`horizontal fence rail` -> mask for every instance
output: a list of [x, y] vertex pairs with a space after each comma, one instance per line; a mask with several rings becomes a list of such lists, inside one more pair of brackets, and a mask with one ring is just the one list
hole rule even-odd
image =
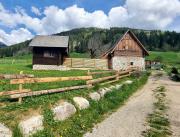
[[92, 76], [73, 76], [71, 77], [53, 77], [39, 78], [30, 78], [18, 79], [14, 79], [10, 81], [10, 84], [18, 84], [33, 83], [42, 83], [51, 82], [66, 81], [81, 80], [88, 80], [92, 79]]

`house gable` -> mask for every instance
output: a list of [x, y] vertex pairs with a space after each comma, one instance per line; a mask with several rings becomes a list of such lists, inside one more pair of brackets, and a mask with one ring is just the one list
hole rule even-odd
[[143, 57], [147, 55], [149, 55], [148, 51], [146, 50], [142, 44], [134, 34], [134, 33], [129, 30], [114, 44], [114, 46], [113, 47], [109, 49], [106, 53], [102, 55], [103, 58], [107, 58], [108, 55], [113, 54], [113, 56], [136, 56]]
[[118, 42], [113, 51], [114, 51], [114, 56], [132, 56], [143, 57], [145, 54], [143, 49], [138, 42], [136, 38], [134, 38], [134, 36], [129, 32], [125, 34], [119, 42]]

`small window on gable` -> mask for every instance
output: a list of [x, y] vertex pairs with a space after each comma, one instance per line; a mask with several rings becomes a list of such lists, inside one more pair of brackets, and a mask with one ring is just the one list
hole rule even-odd
[[135, 64], [132, 62], [130, 62], [130, 65], [133, 66]]
[[52, 58], [55, 57], [55, 53], [51, 51], [44, 51], [44, 57], [48, 57]]

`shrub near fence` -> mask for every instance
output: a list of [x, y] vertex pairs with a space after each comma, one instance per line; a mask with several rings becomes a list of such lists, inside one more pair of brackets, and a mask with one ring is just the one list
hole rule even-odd
[[63, 64], [65, 66], [73, 68], [89, 68], [104, 69], [108, 69], [108, 61], [105, 59], [97, 59], [81, 58], [66, 58]]

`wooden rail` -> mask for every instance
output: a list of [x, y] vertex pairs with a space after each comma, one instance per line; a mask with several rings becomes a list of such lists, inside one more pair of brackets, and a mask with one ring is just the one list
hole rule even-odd
[[103, 71], [91, 72], [88, 70], [87, 74], [90, 75], [103, 74], [112, 73], [116, 73], [116, 71]]
[[0, 74], [0, 79], [15, 79], [28, 78], [32, 78], [35, 76], [31, 74]]
[[[14, 90], [12, 91], [0, 92], [0, 96], [7, 96], [15, 94], [19, 94], [20, 93], [19, 90]], [[29, 89], [22, 89], [21, 93], [24, 93], [32, 91]]]
[[45, 90], [37, 91], [24, 92], [24, 93], [15, 94], [9, 95], [11, 96], [9, 97], [14, 99], [15, 98], [19, 98], [31, 96], [35, 96], [39, 95], [48, 94], [56, 93], [63, 92], [71, 90], [80, 89], [87, 88], [90, 86], [88, 85], [83, 85], [79, 86], [67, 87], [62, 88], [54, 89]]
[[95, 84], [105, 81], [113, 79], [116, 79], [108, 82], [106, 83], [112, 83], [117, 81], [121, 78], [125, 77], [130, 76], [130, 74], [134, 71], [132, 70], [125, 70], [127, 71], [123, 71], [121, 72], [117, 71], [115, 75], [105, 77], [101, 78], [93, 79], [94, 80], [89, 80], [85, 83], [88, 85], [92, 85], [91, 86], [94, 84]]
[[81, 80], [88, 80], [92, 79], [92, 76], [73, 76], [71, 77], [53, 77], [39, 78], [30, 78], [18, 79], [14, 79], [10, 81], [10, 84], [19, 84], [34, 83], [40, 83], [51, 82], [66, 81]]

